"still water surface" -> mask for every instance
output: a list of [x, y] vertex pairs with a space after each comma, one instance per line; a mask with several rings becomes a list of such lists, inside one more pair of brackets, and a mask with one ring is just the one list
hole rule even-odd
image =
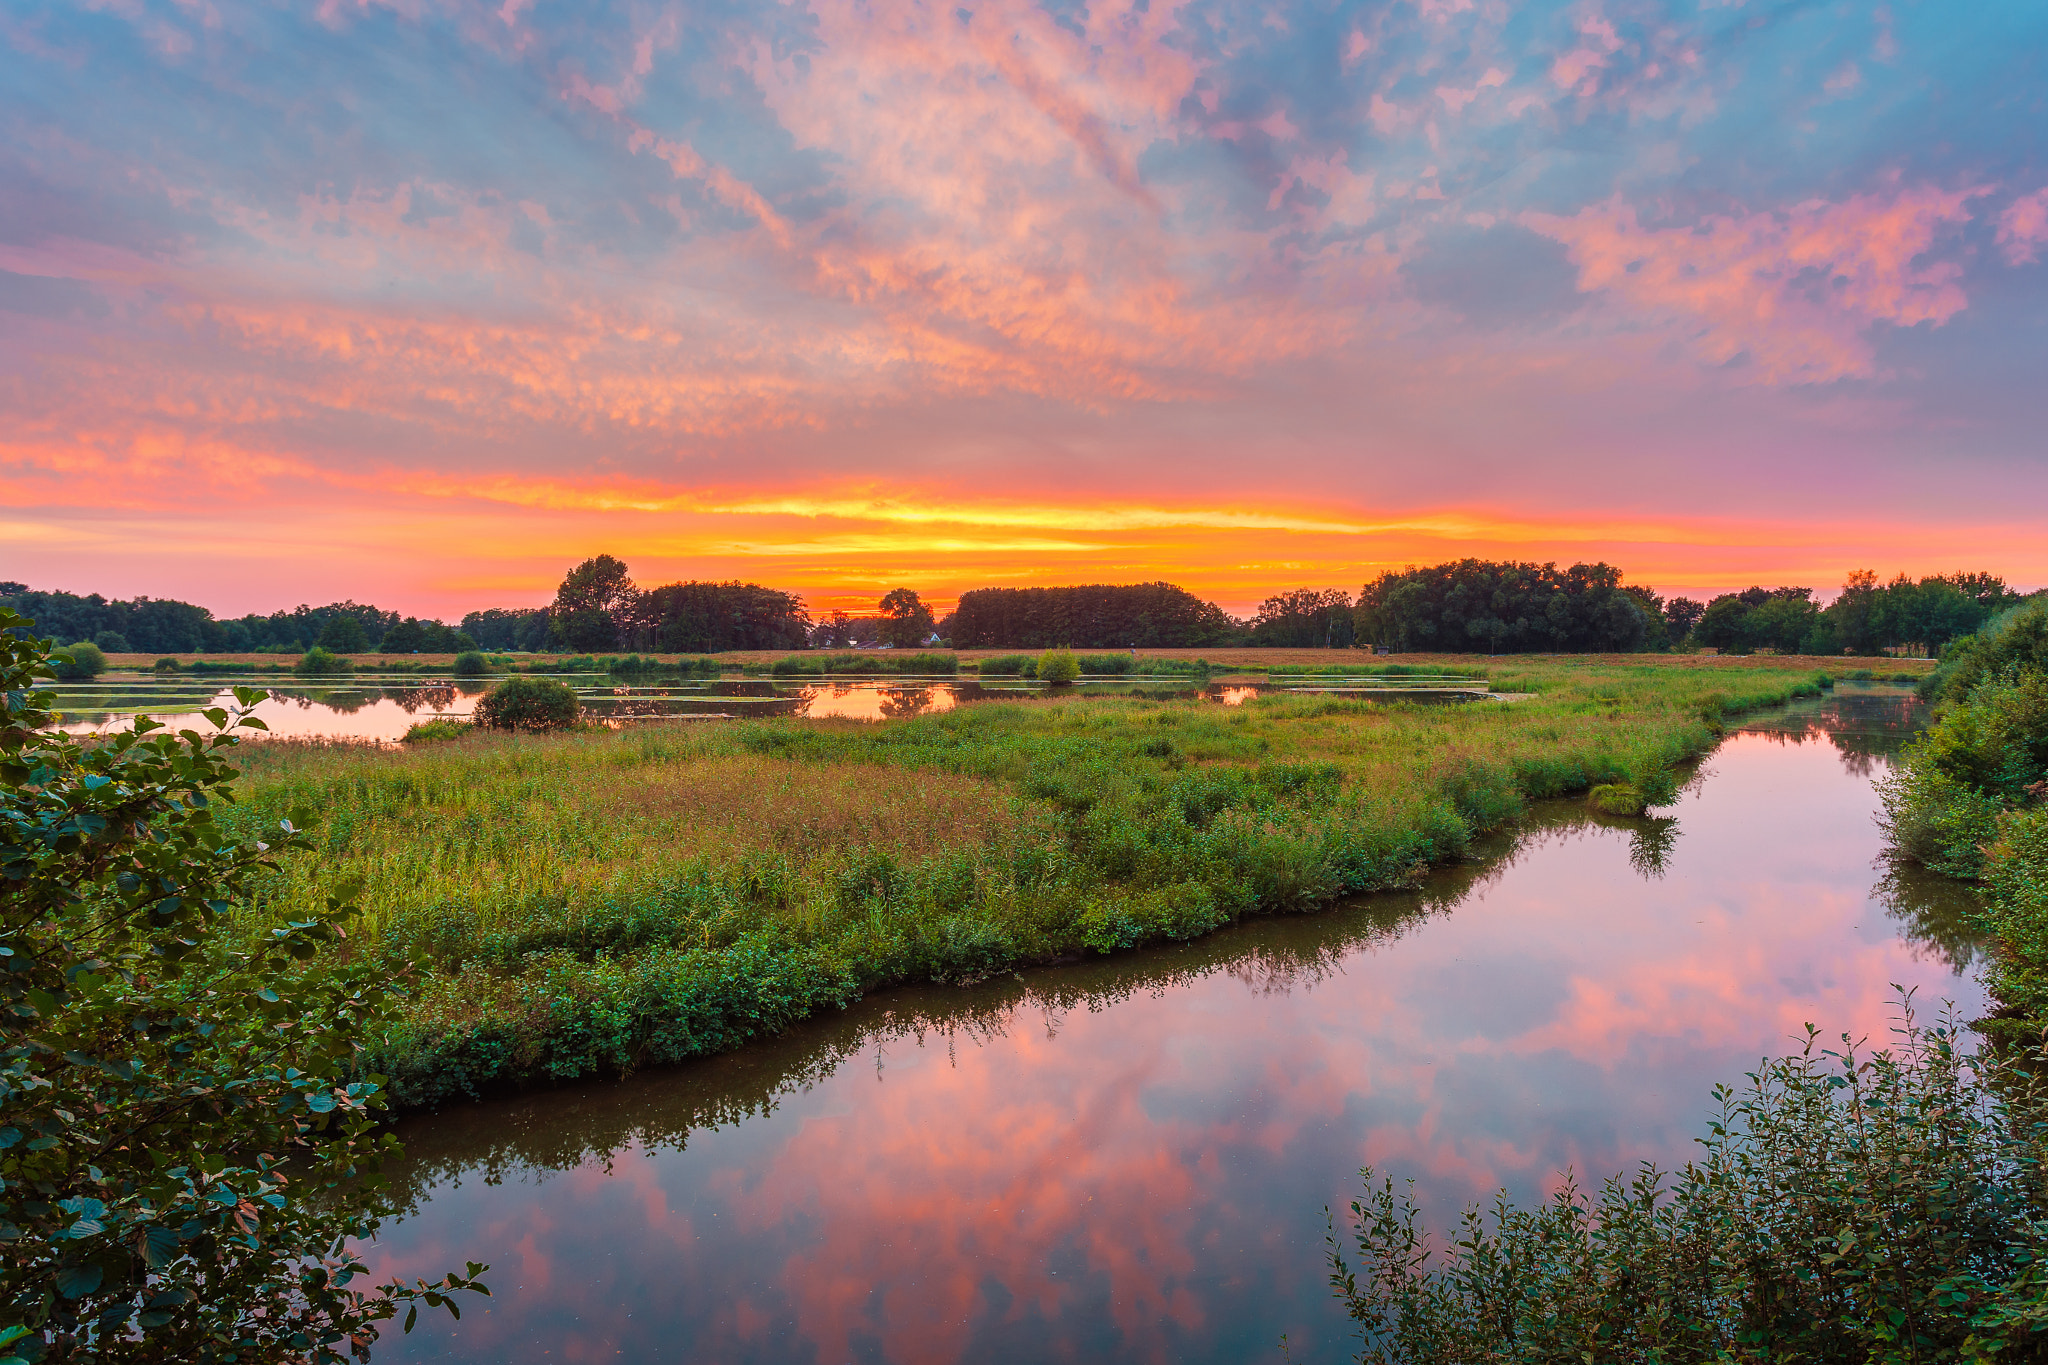
[[1710, 1106], [1709, 1087], [1792, 1045], [1804, 1022], [1881, 1038], [1892, 1020], [1892, 982], [1978, 1010], [1957, 892], [1890, 878], [1880, 864], [1872, 780], [1919, 714], [1899, 691], [1847, 686], [1729, 738], [1663, 821], [1600, 820], [1561, 804], [1414, 894], [1372, 897], [1320, 915], [1258, 921], [1191, 945], [1036, 971], [971, 988], [895, 990], [741, 1053], [682, 1068], [460, 1108], [405, 1123], [404, 1216], [372, 1252], [378, 1271], [433, 1274], [471, 1257], [492, 1262], [493, 1301], [379, 1345], [379, 1361], [725, 1361], [804, 1362], [1277, 1361], [1283, 1332], [1295, 1361], [1344, 1360], [1348, 1326], [1325, 1287], [1323, 1208], [1349, 1200], [1362, 1162], [1410, 1177], [1436, 1218], [1500, 1186], [1533, 1200], [1568, 1166], [1597, 1177], [1644, 1159], [1683, 1161]]
[[[1170, 679], [1087, 683], [1055, 693], [1029, 680], [956, 681], [861, 678], [810, 683], [746, 679], [644, 685], [587, 674], [558, 675], [574, 689], [589, 716], [618, 722], [691, 716], [727, 718], [786, 717], [879, 720], [946, 711], [974, 701], [1112, 695], [1202, 697], [1231, 706], [1270, 690], [1333, 690], [1263, 685], [1206, 685]], [[270, 695], [251, 710], [273, 736], [395, 742], [414, 724], [441, 718], [466, 720], [487, 683], [446, 680], [411, 682], [402, 685], [298, 683], [278, 685], [274, 678], [254, 677], [216, 682], [196, 679], [119, 679], [55, 685], [60, 728], [77, 734], [126, 727], [135, 716], [147, 715], [175, 729], [211, 730], [200, 710], [234, 705], [232, 683], [264, 688]], [[1406, 695], [1425, 701], [1430, 695], [1411, 691]]]

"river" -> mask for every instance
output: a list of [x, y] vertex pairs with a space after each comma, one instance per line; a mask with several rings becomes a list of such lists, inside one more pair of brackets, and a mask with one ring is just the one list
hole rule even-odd
[[1969, 1014], [1982, 1006], [1956, 888], [1888, 874], [1881, 862], [1873, 780], [1921, 715], [1904, 691], [1844, 684], [1832, 696], [1775, 712], [1726, 740], [1659, 821], [1604, 820], [1560, 802], [1414, 893], [1369, 897], [1320, 914], [1255, 921], [1192, 944], [1029, 972], [972, 987], [893, 990], [742, 1052], [693, 1065], [456, 1108], [400, 1125], [409, 1154], [396, 1179], [405, 1210], [370, 1251], [378, 1272], [436, 1274], [469, 1258], [491, 1262], [494, 1298], [379, 1343], [377, 1361], [1090, 1362], [1278, 1362], [1346, 1360], [1350, 1327], [1325, 1284], [1325, 1210], [1351, 1198], [1364, 1162], [1408, 1178], [1437, 1223], [1501, 1185], [1522, 1201], [1542, 1197], [1565, 1167], [1596, 1179], [1641, 1161], [1682, 1162], [1711, 1107], [1710, 1088], [1793, 1046], [1805, 1022], [1880, 1040], [1895, 1019], [1894, 983]]

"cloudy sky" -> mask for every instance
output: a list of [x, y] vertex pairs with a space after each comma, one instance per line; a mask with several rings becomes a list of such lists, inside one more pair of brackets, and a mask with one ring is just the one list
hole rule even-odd
[[1173, 579], [1240, 610], [1280, 586], [1356, 586], [1379, 569], [1455, 556], [1606, 560], [1667, 592], [1984, 566], [2028, 587], [2048, 585], [2048, 7], [2039, 5], [1274, 0], [703, 0], [699, 3], [13, 0], [0, 15], [0, 575], [48, 588], [186, 597], [232, 613], [346, 596], [434, 614], [546, 600], [568, 563], [607, 550], [645, 582], [739, 575], [853, 607], [900, 583], [942, 599], [973, 585]]

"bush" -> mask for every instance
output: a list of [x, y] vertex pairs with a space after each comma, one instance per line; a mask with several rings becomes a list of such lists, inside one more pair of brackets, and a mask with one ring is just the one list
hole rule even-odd
[[107, 630], [97, 633], [93, 638], [93, 642], [103, 651], [109, 654], [133, 652], [130, 643], [125, 636], [116, 631]]
[[1720, 1112], [1703, 1139], [1704, 1158], [1669, 1176], [1646, 1164], [1632, 1178], [1612, 1177], [1594, 1199], [1569, 1180], [1546, 1206], [1523, 1211], [1498, 1195], [1489, 1216], [1472, 1207], [1440, 1251], [1431, 1247], [1412, 1202], [1367, 1167], [1365, 1198], [1351, 1205], [1355, 1265], [1331, 1228], [1332, 1283], [1363, 1331], [1359, 1360], [1377, 1365], [1548, 1365], [1552, 1362], [1856, 1362], [2038, 1360], [2048, 1343], [2048, 1211], [2035, 1184], [2048, 1143], [2035, 1081], [1988, 1054], [1962, 1055], [1953, 1021], [1922, 1030], [1907, 1013], [1896, 1050], [1865, 1057], [1845, 1038], [1841, 1053], [1817, 1049], [1812, 1029], [1803, 1053], [1764, 1065], [1740, 1092], [1717, 1086]]
[[475, 704], [473, 718], [476, 725], [487, 728], [535, 732], [562, 729], [574, 725], [580, 716], [580, 705], [572, 689], [558, 680], [543, 677], [521, 676], [508, 679], [495, 687]]
[[481, 652], [472, 650], [459, 653], [452, 662], [451, 671], [455, 677], [483, 677], [489, 672], [488, 662]]
[[[339, 1361], [365, 1357], [380, 1324], [407, 1303], [444, 1304], [483, 1268], [433, 1284], [351, 1287], [367, 1269], [354, 1249], [373, 1238], [389, 1203], [376, 1172], [399, 1148], [375, 1123], [386, 1093], [358, 1071], [362, 1055], [388, 1038], [400, 1006], [376, 970], [303, 967], [354, 910], [337, 900], [288, 924], [255, 918], [248, 935], [224, 933], [232, 915], [256, 915], [250, 890], [280, 852], [313, 847], [289, 822], [237, 840], [214, 822], [237, 772], [225, 760], [234, 735], [132, 731], [88, 744], [47, 730], [53, 695], [36, 687], [50, 666], [21, 616], [0, 609], [0, 946], [0, 1090], [6, 1118], [0, 1129], [0, 1345], [17, 1361]], [[262, 726], [217, 708], [206, 713], [218, 731]], [[262, 693], [237, 689], [238, 707], [253, 706]]]
[[408, 744], [439, 742], [457, 739], [473, 732], [474, 726], [457, 720], [442, 718], [412, 724], [402, 737], [402, 742]]
[[91, 642], [79, 642], [68, 647], [62, 653], [51, 655], [51, 667], [57, 677], [67, 680], [81, 680], [94, 678], [105, 672], [109, 662], [100, 648]]
[[1081, 670], [1078, 659], [1070, 649], [1057, 648], [1046, 651], [1038, 658], [1036, 672], [1038, 679], [1049, 684], [1059, 685], [1072, 683], [1080, 676]]
[[1127, 674], [1133, 671], [1135, 660], [1128, 654], [1090, 654], [1079, 656], [1077, 661], [1082, 674], [1098, 676]]
[[340, 657], [323, 647], [315, 646], [304, 653], [293, 667], [293, 672], [306, 676], [328, 676], [346, 674], [353, 671], [354, 666], [351, 660]]
[[159, 657], [153, 665], [153, 671], [160, 673], [175, 673], [180, 672], [182, 667], [176, 657]]

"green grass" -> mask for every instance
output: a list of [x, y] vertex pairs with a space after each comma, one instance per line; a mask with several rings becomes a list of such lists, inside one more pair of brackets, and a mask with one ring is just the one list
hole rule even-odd
[[348, 951], [416, 962], [409, 1029], [394, 1053], [373, 1060], [414, 1105], [525, 1079], [603, 1073], [719, 1051], [895, 981], [976, 979], [1016, 966], [1196, 936], [1250, 914], [1310, 910], [1341, 896], [1405, 885], [1539, 800], [1615, 783], [1668, 800], [1675, 767], [1712, 745], [1725, 713], [1818, 692], [1812, 674], [1764, 670], [1727, 674], [1650, 665], [1621, 667], [1503, 664], [1495, 687], [1538, 695], [1516, 704], [1384, 705], [1327, 696], [1268, 697], [1234, 709], [1195, 701], [1118, 698], [992, 702], [883, 723], [769, 720], [543, 736], [473, 736], [398, 752], [345, 746], [250, 745], [235, 819], [246, 826], [300, 809], [316, 811], [317, 854], [287, 860], [251, 914], [269, 920], [316, 905], [338, 879], [359, 878], [365, 915]]

